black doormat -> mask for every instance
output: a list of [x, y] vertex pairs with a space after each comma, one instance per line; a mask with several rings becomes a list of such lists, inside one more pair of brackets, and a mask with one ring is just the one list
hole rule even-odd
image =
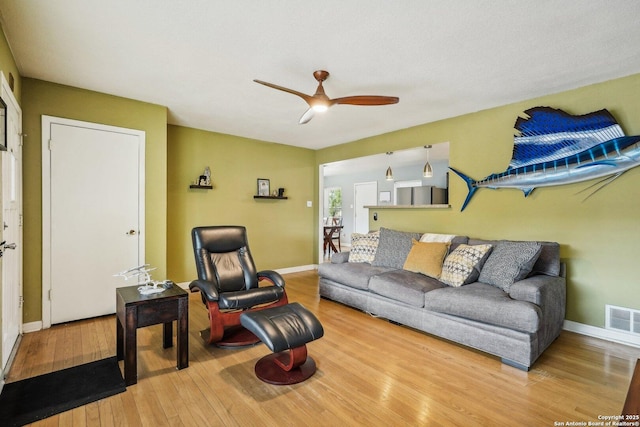
[[112, 357], [11, 383], [5, 384], [0, 395], [0, 418], [2, 425], [11, 426], [22, 426], [51, 416], [122, 392], [126, 390], [126, 386], [120, 371], [116, 357]]

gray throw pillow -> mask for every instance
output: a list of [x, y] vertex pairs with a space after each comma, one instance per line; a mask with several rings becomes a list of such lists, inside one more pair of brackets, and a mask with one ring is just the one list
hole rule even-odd
[[512, 284], [517, 281], [524, 279], [531, 271], [541, 252], [541, 245], [537, 242], [524, 242], [500, 241], [494, 248], [482, 268], [478, 281], [484, 283], [493, 285], [507, 292]]
[[380, 267], [386, 267], [402, 269], [406, 259], [412, 247], [412, 239], [419, 240], [422, 234], [418, 233], [403, 232], [385, 228], [381, 228], [378, 246], [372, 265]]

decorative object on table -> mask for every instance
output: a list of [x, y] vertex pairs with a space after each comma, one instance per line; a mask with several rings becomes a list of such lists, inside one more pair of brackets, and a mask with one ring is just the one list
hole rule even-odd
[[138, 292], [143, 295], [146, 295], [164, 292], [167, 289], [172, 288], [173, 282], [169, 280], [159, 281], [152, 280], [151, 277], [150, 272], [156, 269], [155, 267], [149, 268], [150, 264], [145, 264], [121, 272], [114, 275], [114, 277], [123, 277], [126, 281], [132, 278], [138, 278]]
[[607, 185], [627, 171], [640, 165], [640, 136], [626, 136], [614, 117], [605, 109], [583, 115], [571, 115], [561, 110], [548, 107], [535, 107], [525, 111], [527, 118], [518, 117], [515, 123], [515, 128], [518, 132], [514, 139], [513, 157], [506, 172], [492, 174], [483, 179], [476, 181], [454, 168], [449, 167], [467, 183], [468, 193], [460, 211], [463, 211], [478, 188], [514, 188], [522, 190], [527, 198], [536, 187], [570, 184], [597, 178], [603, 178], [586, 189], [598, 186], [587, 198]]
[[268, 197], [270, 194], [270, 180], [268, 179], [264, 179], [261, 178], [257, 179], [257, 195], [259, 196], [263, 196]]
[[285, 188], [278, 188], [278, 191], [277, 196], [280, 197], [284, 197]]
[[309, 95], [290, 89], [270, 83], [255, 79], [254, 82], [279, 90], [299, 96], [307, 103], [309, 107], [299, 120], [299, 124], [304, 124], [310, 121], [313, 117], [315, 112], [324, 112], [330, 107], [337, 104], [342, 104], [366, 106], [373, 106], [393, 104], [400, 102], [398, 97], [369, 95], [357, 96], [351, 96], [331, 99], [324, 93], [323, 83], [329, 76], [329, 72], [322, 70], [318, 70], [313, 73], [314, 78], [318, 81], [318, 86], [314, 95]]

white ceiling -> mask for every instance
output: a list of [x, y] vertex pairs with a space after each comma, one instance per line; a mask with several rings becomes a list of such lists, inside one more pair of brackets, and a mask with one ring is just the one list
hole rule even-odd
[[[640, 0], [541, 0], [533, 1], [489, 0], [326, 0], [319, 2], [292, 0], [135, 0], [0, 0], [2, 23], [21, 75], [167, 106], [169, 123], [285, 144], [316, 149], [628, 75], [640, 73]], [[324, 86], [328, 96], [373, 95], [399, 96], [397, 105], [370, 107], [338, 105], [304, 125], [296, 124], [307, 107], [302, 99], [252, 82], [257, 78], [313, 95], [317, 85], [311, 73], [320, 68], [332, 73]]]

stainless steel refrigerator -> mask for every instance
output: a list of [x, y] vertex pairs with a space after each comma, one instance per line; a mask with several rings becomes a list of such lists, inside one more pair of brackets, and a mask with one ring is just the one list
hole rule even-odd
[[430, 186], [418, 186], [416, 187], [406, 187], [397, 189], [397, 196], [396, 205], [416, 205], [444, 204], [448, 203], [448, 194], [447, 189]]

